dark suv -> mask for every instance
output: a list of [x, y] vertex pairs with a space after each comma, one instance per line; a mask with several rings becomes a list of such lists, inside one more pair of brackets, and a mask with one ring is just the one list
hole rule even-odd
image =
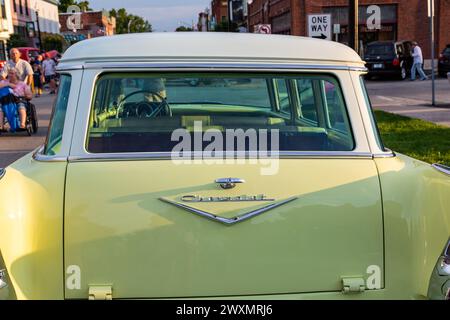
[[440, 56], [438, 66], [438, 71], [439, 75], [443, 77], [447, 77], [447, 73], [450, 72], [450, 43], [444, 50]]
[[370, 78], [374, 76], [393, 76], [401, 80], [406, 79], [410, 72], [413, 62], [411, 41], [379, 41], [370, 43], [366, 46], [364, 58], [367, 67], [369, 71], [366, 77]]

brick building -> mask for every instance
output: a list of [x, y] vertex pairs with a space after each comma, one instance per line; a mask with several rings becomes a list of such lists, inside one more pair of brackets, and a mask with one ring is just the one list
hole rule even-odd
[[13, 25], [14, 30], [14, 34], [20, 35], [22, 39], [26, 41], [29, 46], [34, 46], [35, 29], [34, 20], [32, 19], [31, 8], [28, 0], [10, 0], [10, 6]]
[[11, 4], [9, 0], [0, 0], [0, 61], [7, 60], [8, 55], [7, 52], [7, 41], [9, 40], [10, 36], [14, 31], [13, 23], [12, 18], [12, 13], [10, 7]]
[[210, 18], [213, 26], [222, 24], [223, 25], [229, 21], [236, 24], [237, 27], [240, 28], [240, 32], [247, 32], [247, 28], [248, 0], [211, 0], [211, 14]]
[[228, 19], [228, 0], [212, 0], [211, 3], [211, 18], [213, 18], [215, 23], [221, 23], [221, 22], [225, 23]]
[[[59, 22], [61, 26], [61, 33], [71, 45], [74, 43], [81, 40], [102, 36], [109, 36], [115, 34], [116, 23], [116, 19], [110, 16], [107, 11], [90, 11], [86, 12], [82, 12], [73, 14], [69, 13], [59, 13]], [[75, 14], [80, 16], [79, 20], [80, 24], [76, 29], [69, 29], [67, 22], [69, 17], [74, 17]], [[76, 22], [74, 18], [73, 22]]]
[[[431, 56], [431, 47], [429, 34], [430, 26], [427, 14], [427, 1], [423, 0], [359, 0], [359, 31], [360, 40], [365, 44], [372, 41], [381, 40], [416, 40], [422, 48], [427, 59]], [[272, 24], [272, 33], [281, 34], [289, 34], [303, 36], [307, 36], [307, 24], [308, 14], [327, 13], [332, 14], [332, 23], [340, 24], [342, 28], [339, 37], [339, 41], [344, 43], [348, 41], [347, 31], [348, 27], [348, 0], [254, 0], [248, 9], [249, 29], [252, 33], [256, 24]], [[436, 44], [437, 54], [443, 50], [446, 45], [450, 43], [450, 33], [448, 29], [450, 25], [450, 0], [435, 0], [436, 6], [435, 28], [436, 32]], [[371, 5], [379, 5], [381, 10], [381, 29], [374, 31], [368, 30], [366, 23], [368, 17], [367, 8]]]

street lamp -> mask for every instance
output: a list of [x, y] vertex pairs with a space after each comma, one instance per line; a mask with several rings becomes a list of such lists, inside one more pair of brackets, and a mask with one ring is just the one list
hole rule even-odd
[[231, 21], [233, 16], [232, 7], [232, 0], [228, 0], [227, 2], [228, 10], [228, 32], [230, 32], [231, 26]]
[[359, 23], [359, 0], [349, 0], [349, 4], [348, 33], [348, 40], [349, 46], [359, 53], [359, 29], [358, 31]]
[[436, 106], [435, 91], [435, 31], [434, 26], [435, 8], [435, 4], [434, 0], [429, 0], [428, 3], [428, 14], [430, 22], [430, 32], [431, 44], [431, 48], [432, 76], [431, 74], [432, 80], [432, 106]]
[[37, 2], [36, 2], [35, 6], [36, 20], [38, 33], [39, 43], [39, 50], [42, 51], [42, 41], [40, 28], [39, 17], [39, 10]]

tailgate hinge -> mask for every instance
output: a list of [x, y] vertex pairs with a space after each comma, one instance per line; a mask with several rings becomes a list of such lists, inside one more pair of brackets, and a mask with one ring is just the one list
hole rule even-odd
[[351, 277], [347, 278], [342, 278], [342, 282], [343, 286], [342, 292], [345, 294], [350, 293], [360, 293], [365, 291], [365, 282], [363, 278], [357, 277]]
[[97, 285], [93, 286], [89, 286], [89, 300], [112, 300], [112, 286], [110, 285]]

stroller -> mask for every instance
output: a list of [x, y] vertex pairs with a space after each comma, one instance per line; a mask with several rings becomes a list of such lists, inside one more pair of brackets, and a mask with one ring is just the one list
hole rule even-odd
[[[25, 131], [30, 136], [38, 132], [38, 122], [35, 105], [29, 101], [21, 98], [16, 97], [13, 93], [12, 89], [8, 87], [0, 88], [0, 102], [4, 117], [3, 121], [3, 125], [9, 124], [10, 132], [14, 133], [16, 132]], [[18, 111], [18, 103], [23, 103], [26, 108], [26, 128], [21, 130], [20, 125]]]

